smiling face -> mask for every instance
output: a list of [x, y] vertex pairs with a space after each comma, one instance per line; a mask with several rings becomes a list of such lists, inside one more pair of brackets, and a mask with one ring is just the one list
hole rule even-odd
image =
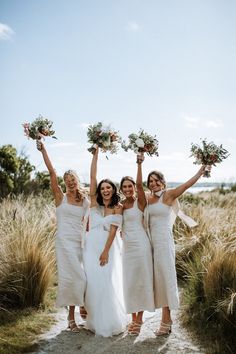
[[114, 190], [111, 184], [107, 183], [108, 182], [104, 182], [101, 184], [100, 191], [101, 195], [104, 201], [110, 201], [114, 192]]
[[71, 173], [69, 174], [70, 173], [65, 173], [64, 178], [64, 180], [66, 188], [67, 191], [72, 192], [78, 189], [79, 184], [79, 180], [78, 179], [75, 175]]
[[133, 182], [127, 179], [128, 180], [124, 180], [121, 186], [121, 190], [125, 197], [128, 198], [133, 197], [135, 194], [135, 186]]
[[161, 172], [157, 171], [152, 171], [148, 176], [147, 182], [148, 186], [148, 187], [153, 193], [158, 192], [166, 188], [166, 184], [164, 176]]

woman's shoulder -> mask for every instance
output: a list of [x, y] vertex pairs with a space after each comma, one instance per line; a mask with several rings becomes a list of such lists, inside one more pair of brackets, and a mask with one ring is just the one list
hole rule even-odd
[[123, 210], [124, 207], [122, 203], [119, 202], [119, 203], [114, 206], [114, 214], [122, 214]]

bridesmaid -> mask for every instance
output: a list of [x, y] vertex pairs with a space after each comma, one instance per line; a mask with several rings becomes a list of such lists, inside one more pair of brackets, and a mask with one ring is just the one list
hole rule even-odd
[[[122, 231], [123, 235], [123, 281], [125, 306], [127, 314], [132, 314], [132, 321], [128, 327], [128, 333], [132, 335], [138, 335], [141, 329], [143, 313], [146, 310], [151, 312], [155, 310], [154, 304], [153, 283], [153, 270], [151, 245], [147, 234], [144, 229], [143, 222], [143, 213], [146, 206], [146, 199], [142, 183], [142, 173], [141, 164], [144, 158], [143, 154], [137, 156], [137, 174], [136, 185], [132, 177], [127, 176], [123, 177], [120, 183], [120, 190], [126, 198], [123, 201], [123, 227]], [[135, 196], [135, 185], [137, 188], [137, 199]]]
[[58, 286], [56, 306], [69, 306], [68, 323], [68, 329], [74, 332], [78, 332], [79, 328], [75, 321], [75, 306], [80, 306], [80, 313], [82, 318], [86, 318], [86, 311], [84, 307], [84, 300], [86, 285], [86, 278], [83, 266], [82, 258], [83, 238], [83, 234], [85, 234], [87, 216], [89, 208], [89, 203], [84, 190], [80, 185], [76, 172], [69, 170], [65, 172], [63, 177], [66, 188], [65, 195], [58, 183], [56, 174], [43, 143], [38, 140], [37, 145], [38, 150], [42, 153], [43, 158], [50, 175], [51, 187], [55, 201], [57, 222], [56, 247], [57, 270], [58, 278]]
[[154, 265], [154, 292], [155, 308], [162, 308], [162, 317], [160, 327], [155, 333], [158, 336], [166, 335], [171, 333], [172, 320], [171, 317], [171, 310], [178, 308], [179, 302], [175, 264], [175, 247], [172, 232], [172, 228], [173, 224], [172, 219], [173, 207], [178, 197], [183, 194], [186, 190], [196, 183], [203, 174], [206, 166], [202, 166], [196, 174], [190, 179], [176, 188], [172, 189], [166, 190], [166, 182], [163, 174], [158, 171], [153, 171], [149, 173], [147, 180], [147, 185], [151, 192], [148, 198], [148, 203], [147, 210], [149, 230], [151, 240], [153, 249]]

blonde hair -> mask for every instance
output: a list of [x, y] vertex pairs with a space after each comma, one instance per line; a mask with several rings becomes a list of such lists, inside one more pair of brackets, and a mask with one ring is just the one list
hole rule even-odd
[[165, 189], [166, 187], [166, 181], [164, 176], [162, 172], [155, 170], [153, 171], [152, 171], [148, 174], [147, 181], [147, 186], [150, 190], [149, 186], [150, 182], [150, 178], [153, 174], [164, 186]]
[[87, 192], [86, 192], [85, 188], [82, 187], [80, 181], [78, 174], [77, 175], [76, 171], [70, 169], [65, 172], [63, 176], [63, 180], [65, 181], [65, 178], [68, 176], [72, 176], [77, 180], [78, 184], [78, 188], [76, 190], [76, 201], [80, 202], [81, 201], [87, 196]]

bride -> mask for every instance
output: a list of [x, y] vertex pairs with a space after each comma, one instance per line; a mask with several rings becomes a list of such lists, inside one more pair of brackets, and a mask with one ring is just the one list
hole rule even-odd
[[124, 331], [126, 327], [126, 317], [123, 302], [122, 273], [121, 258], [120, 241], [119, 236], [116, 236], [117, 228], [121, 226], [122, 216], [122, 208], [119, 202], [119, 198], [115, 184], [108, 179], [101, 180], [97, 187], [97, 182], [96, 178], [97, 172], [98, 147], [93, 155], [90, 174], [90, 186], [91, 206], [89, 226], [89, 231], [86, 237], [84, 252], [84, 266], [87, 279], [87, 287], [85, 297], [85, 305], [87, 312], [86, 327], [96, 333], [95, 334], [107, 337], [118, 334]]

